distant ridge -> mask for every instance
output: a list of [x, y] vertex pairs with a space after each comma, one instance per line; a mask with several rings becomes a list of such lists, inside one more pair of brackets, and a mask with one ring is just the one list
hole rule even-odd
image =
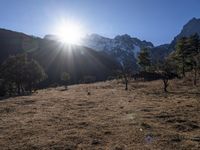
[[39, 44], [38, 41], [39, 43], [40, 38], [35, 37], [27, 35], [23, 33], [9, 30], [5, 29], [0, 29], [0, 63], [4, 60], [10, 55], [14, 55], [18, 53], [21, 53], [25, 51], [34, 50], [38, 48]]
[[173, 48], [178, 39], [180, 39], [182, 37], [188, 37], [196, 33], [199, 35], [200, 35], [200, 17], [199, 19], [195, 18], [192, 18], [192, 19], [187, 22], [189, 23], [186, 23], [183, 27], [181, 31], [174, 39], [171, 43], [171, 48]]
[[7, 58], [12, 55], [14, 55], [22, 53], [27, 52], [28, 56], [38, 61], [43, 67], [48, 76], [48, 79], [42, 83], [42, 86], [48, 86], [52, 84], [60, 82], [60, 77], [63, 72], [68, 72], [71, 76], [71, 83], [79, 83], [83, 81], [85, 76], [94, 76], [97, 81], [104, 80], [113, 75], [114, 70], [118, 70], [119, 66], [118, 62], [111, 56], [103, 52], [98, 52], [90, 48], [82, 46], [73, 45], [69, 46], [61, 43], [55, 40], [50, 40], [46, 38], [43, 39], [27, 35], [23, 33], [12, 31], [10, 30], [0, 29], [0, 65]]
[[[142, 47], [146, 47], [150, 48], [151, 55], [154, 59], [159, 60], [163, 60], [167, 56], [174, 50], [177, 40], [184, 36], [189, 36], [196, 33], [200, 34], [200, 19], [192, 18], [189, 22], [184, 25], [180, 33], [174, 39], [170, 44], [164, 44], [156, 47], [150, 42], [142, 41], [137, 38], [133, 38], [127, 34], [117, 36], [112, 39], [101, 36], [97, 34], [88, 35], [84, 40], [83, 46], [73, 46], [73, 56], [74, 66], [75, 70], [69, 68], [69, 63], [67, 63], [69, 55], [69, 48], [63, 46], [56, 40], [56, 36], [52, 35], [47, 35], [43, 38], [34, 37], [23, 33], [9, 30], [5, 29], [0, 29], [0, 63], [2, 63], [7, 57], [11, 55], [15, 55], [19, 53], [28, 52], [31, 58], [32, 56], [41, 63], [48, 73], [50, 77], [49, 82], [50, 83], [57, 81], [60, 77], [60, 73], [63, 71], [68, 71], [72, 73], [74, 77], [74, 82], [78, 82], [78, 80], [82, 80], [81, 77], [87, 75], [92, 75], [97, 76], [97, 80], [103, 80], [112, 75], [112, 71], [118, 68], [119, 62], [127, 59], [131, 60], [133, 69], [137, 72], [137, 54]], [[56, 74], [54, 71], [55, 68], [60, 69]], [[52, 61], [53, 58], [58, 61]], [[102, 76], [98, 75], [103, 72]], [[82, 70], [82, 74], [78, 71]], [[89, 68], [87, 69], [82, 69], [84, 68]]]
[[168, 56], [171, 52], [175, 50], [175, 46], [177, 41], [182, 37], [188, 37], [196, 33], [200, 36], [200, 19], [196, 18], [193, 18], [187, 22], [183, 27], [179, 34], [176, 36], [174, 38], [170, 44], [166, 44], [155, 47], [151, 49], [151, 52], [153, 59], [163, 60], [164, 58], [164, 57]]

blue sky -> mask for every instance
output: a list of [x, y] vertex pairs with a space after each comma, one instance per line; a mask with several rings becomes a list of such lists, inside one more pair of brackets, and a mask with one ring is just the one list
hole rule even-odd
[[128, 34], [134, 37], [138, 37], [139, 39], [153, 42], [156, 45], [168, 43], [181, 31], [183, 25], [193, 17], [200, 18], [200, 0], [0, 0], [0, 28], [4, 28], [42, 37], [46, 34], [51, 33], [56, 24], [59, 24], [60, 18], [65, 18], [81, 24], [88, 34], [93, 33], [101, 34], [102, 36], [113, 37], [119, 34]]

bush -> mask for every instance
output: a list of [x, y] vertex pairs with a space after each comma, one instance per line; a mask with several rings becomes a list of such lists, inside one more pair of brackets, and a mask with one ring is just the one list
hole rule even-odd
[[7, 92], [10, 94], [19, 94], [17, 95], [23, 94], [27, 91], [32, 92], [32, 88], [36, 88], [36, 84], [37, 84], [43, 80], [47, 77], [43, 69], [39, 64], [38, 62], [32, 59], [28, 59], [27, 55], [25, 54], [19, 54], [21, 55], [11, 56], [2, 64], [1, 69], [1, 77], [4, 81], [4, 84], [9, 88], [6, 88]]
[[5, 83], [3, 79], [0, 79], [0, 97], [2, 97], [6, 95], [6, 88]]
[[112, 76], [108, 76], [107, 79], [108, 80], [113, 80], [117, 77]]
[[63, 81], [66, 89], [67, 89], [70, 79], [70, 74], [66, 72], [63, 72], [61, 76], [61, 81]]
[[92, 83], [96, 81], [96, 77], [94, 76], [85, 76], [84, 79], [84, 83]]

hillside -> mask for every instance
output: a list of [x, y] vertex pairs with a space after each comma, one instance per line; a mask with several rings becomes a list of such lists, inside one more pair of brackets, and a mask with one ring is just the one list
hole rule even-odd
[[200, 37], [200, 19], [196, 18], [193, 18], [187, 22], [183, 27], [178, 35], [176, 35], [170, 44], [165, 44], [155, 47], [152, 48], [151, 51], [153, 59], [161, 59], [161, 60], [167, 56], [173, 51], [175, 50], [175, 46], [177, 41], [182, 37], [188, 37], [195, 34], [196, 32]]
[[63, 87], [44, 89], [30, 96], [24, 96], [7, 99], [0, 101], [0, 146], [2, 150], [7, 149], [66, 149], [70, 150], [79, 149], [89, 150], [92, 149], [126, 150], [128, 149], [146, 150], [166, 149], [164, 150], [187, 149], [191, 149], [195, 150], [200, 149], [200, 119], [199, 115], [200, 111], [200, 106], [199, 89], [188, 87], [183, 81], [173, 81], [170, 88], [171, 93], [165, 94], [160, 90], [161, 81], [147, 82], [132, 82], [129, 91], [124, 91], [124, 85], [116, 81], [112, 81], [83, 85], [85, 84], [70, 86], [66, 92]]
[[46, 82], [49, 84], [57, 83], [60, 81], [61, 73], [66, 72], [70, 73], [71, 79], [70, 78], [71, 83], [79, 83], [84, 81], [84, 77], [87, 76], [93, 76], [95, 77], [97, 81], [104, 80], [113, 75], [114, 71], [118, 69], [120, 67], [119, 66], [116, 60], [110, 56], [103, 52], [98, 52], [86, 47], [74, 45], [68, 46], [70, 45], [65, 45], [58, 42], [46, 40], [42, 40], [39, 49], [34, 51], [30, 53], [30, 56], [37, 60], [44, 68], [47, 74], [48, 74], [48, 78]]
[[106, 52], [112, 51], [116, 49], [120, 49], [126, 51], [131, 51], [136, 54], [137, 54], [138, 51], [140, 51], [140, 48], [147, 47], [154, 47], [154, 45], [150, 42], [144, 41], [146, 40], [142, 41], [140, 39], [133, 37], [127, 34], [121, 35], [119, 35], [113, 38], [113, 39], [101, 36], [97, 34], [93, 34], [86, 36], [83, 40], [83, 45], [85, 45], [99, 51], [108, 51]]
[[98, 82], [99, 81], [104, 80], [113, 75], [114, 70], [118, 70], [119, 66], [118, 62], [111, 56], [104, 52], [98, 52], [92, 49], [83, 46], [71, 45], [64, 44], [60, 42], [56, 41], [38, 38], [18, 32], [2, 29], [0, 29], [0, 66], [9, 56], [24, 53], [24, 52], [28, 53], [29, 57], [37, 60], [44, 69], [48, 76], [48, 79], [41, 84], [42, 87], [51, 85], [52, 84], [59, 84], [61, 75], [64, 71], [70, 73], [71, 77], [71, 84], [83, 82], [83, 78], [86, 76], [94, 76]]
[[[135, 70], [138, 68], [136, 59], [138, 54], [139, 53], [141, 48], [147, 47], [151, 48], [155, 46], [150, 42], [144, 41], [146, 40], [142, 41], [140, 39], [133, 37], [127, 34], [115, 36], [117, 37], [111, 38], [103, 37], [103, 36], [96, 34], [86, 35], [82, 40], [81, 45], [91, 48], [98, 52], [103, 52], [109, 55], [120, 62], [121, 61], [123, 61], [127, 59], [131, 60], [131, 64], [133, 65], [133, 69]], [[57, 35], [47, 35], [43, 38], [50, 40], [55, 41], [59, 38], [55, 36]]]
[[[128, 34], [120, 35], [117, 36], [112, 39], [96, 34], [87, 35], [82, 42], [82, 46], [73, 46], [77, 49], [86, 49], [90, 49], [89, 52], [96, 53], [96, 57], [100, 53], [99, 55], [104, 55], [112, 61], [115, 59], [119, 61], [123, 60], [130, 59], [134, 70], [138, 70], [137, 59], [137, 55], [141, 48], [146, 47], [150, 48], [150, 52], [153, 60], [161, 60], [167, 56], [175, 49], [175, 45], [178, 39], [184, 36], [189, 36], [196, 33], [200, 34], [200, 19], [193, 18], [184, 25], [179, 34], [175, 36], [171, 43], [158, 46], [154, 47], [153, 43], [143, 40], [143, 41], [137, 38], [129, 36]], [[0, 29], [0, 49], [1, 53], [0, 58], [0, 63], [2, 63], [9, 55], [13, 55], [18, 53], [27, 52], [31, 52], [35, 53], [40, 52], [37, 56], [41, 58], [40, 53], [46, 53], [49, 49], [57, 51], [60, 49], [66, 49], [66, 47], [61, 46], [63, 45], [56, 44], [57, 37], [54, 35], [47, 35], [42, 39], [27, 35], [23, 33], [2, 29]], [[108, 60], [101, 60], [101, 58], [97, 58], [102, 62], [106, 61]], [[108, 69], [110, 70], [116, 69], [112, 67]], [[43, 49], [45, 52], [41, 52]], [[48, 63], [44, 66], [49, 65]]]
[[60, 77], [63, 72], [69, 72], [72, 77], [72, 84], [82, 82], [85, 76], [94, 76], [98, 82], [106, 79], [111, 76], [113, 76], [113, 72], [119, 69], [119, 62], [121, 62], [129, 60], [132, 65], [132, 69], [134, 72], [138, 72], [137, 55], [141, 48], [146, 47], [151, 48], [150, 51], [153, 61], [157, 61], [162, 60], [172, 52], [175, 48], [176, 41], [180, 38], [184, 36], [189, 36], [195, 33], [200, 33], [200, 19], [193, 18], [186, 24], [178, 35], [174, 39], [170, 44], [165, 44], [155, 47], [153, 46], [152, 42], [142, 41], [137, 38], [132, 37], [126, 34], [117, 36], [113, 39], [104, 37], [97, 34], [87, 35], [83, 41], [82, 45], [86, 46], [79, 46], [75, 45], [69, 46], [61, 43], [57, 41], [55, 35], [46, 35], [43, 39], [34, 37], [23, 33], [2, 29], [0, 29], [0, 65], [9, 55], [14, 55], [25, 52], [29, 53], [29, 56], [37, 60], [44, 68], [49, 78], [41, 86], [48, 86], [55, 83], [56, 84], [60, 83]]
[[193, 18], [187, 22], [183, 27], [181, 31], [174, 39], [176, 41], [182, 37], [187, 37], [191, 36], [191, 35], [196, 33], [200, 35], [200, 19], [194, 18]]
[[126, 59], [132, 60], [131, 63], [133, 66], [134, 70], [138, 69], [137, 62], [137, 56], [141, 49], [145, 47], [153, 48], [154, 46], [151, 42], [143, 41], [142, 41], [139, 39], [131, 36], [127, 34], [121, 35], [119, 35], [113, 38], [113, 39], [101, 36], [97, 34], [93, 34], [86, 36], [83, 41], [83, 45], [84, 45], [98, 51], [103, 51], [109, 54], [113, 57], [120, 61], [128, 60]]
[[27, 35], [23, 33], [13, 31], [4, 29], [0, 29], [0, 65], [8, 56], [13, 55], [27, 51], [37, 50], [36, 49], [38, 48], [40, 40], [40, 38], [38, 38], [31, 36]]

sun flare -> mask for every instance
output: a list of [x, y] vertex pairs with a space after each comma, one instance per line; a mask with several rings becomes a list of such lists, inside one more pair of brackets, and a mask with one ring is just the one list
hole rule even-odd
[[57, 26], [57, 30], [56, 33], [58, 37], [59, 41], [64, 42], [62, 43], [73, 44], [79, 44], [81, 41], [82, 36], [83, 38], [83, 34], [82, 29], [80, 25], [75, 23], [69, 22], [67, 23], [65, 22]]

